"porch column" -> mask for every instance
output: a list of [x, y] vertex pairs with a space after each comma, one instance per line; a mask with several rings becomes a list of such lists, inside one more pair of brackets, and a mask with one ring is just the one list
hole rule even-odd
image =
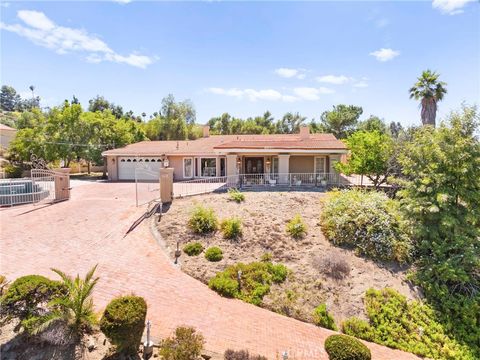
[[279, 183], [282, 184], [288, 184], [289, 182], [289, 161], [290, 155], [288, 154], [280, 154], [278, 155], [279, 163], [278, 169], [279, 175]]
[[237, 162], [237, 155], [235, 154], [227, 154], [226, 157], [226, 169], [227, 181], [230, 185], [230, 183], [235, 184], [238, 182], [238, 177], [235, 175], [238, 175]]

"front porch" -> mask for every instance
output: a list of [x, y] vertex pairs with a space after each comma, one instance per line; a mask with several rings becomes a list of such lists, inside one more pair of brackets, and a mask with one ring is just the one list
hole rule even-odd
[[265, 173], [261, 174], [242, 174], [218, 177], [201, 178], [185, 181], [173, 182], [173, 193], [174, 197], [182, 197], [206, 193], [226, 191], [231, 188], [243, 190], [280, 191], [293, 191], [297, 190], [318, 191], [325, 191], [331, 188], [338, 187], [342, 187], [355, 185], [352, 180], [356, 183], [356, 179], [350, 179], [338, 173]]

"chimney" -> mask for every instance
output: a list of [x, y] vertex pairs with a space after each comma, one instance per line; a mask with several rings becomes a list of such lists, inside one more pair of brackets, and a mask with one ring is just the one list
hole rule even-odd
[[208, 125], [204, 125], [203, 128], [203, 136], [204, 138], [209, 137], [209, 127]]
[[303, 140], [309, 139], [310, 132], [309, 129], [308, 125], [301, 125], [300, 128], [300, 139]]

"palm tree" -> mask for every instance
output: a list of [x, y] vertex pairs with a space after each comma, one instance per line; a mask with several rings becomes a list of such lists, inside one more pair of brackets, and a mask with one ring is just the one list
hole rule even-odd
[[90, 329], [92, 325], [96, 322], [93, 303], [91, 296], [94, 288], [99, 279], [98, 277], [94, 277], [94, 273], [98, 265], [95, 265], [86, 275], [84, 279], [81, 279], [78, 274], [74, 279], [58, 269], [51, 269], [60, 276], [63, 284], [67, 290], [66, 296], [55, 299], [50, 304], [54, 310], [43, 318], [40, 322], [40, 326], [36, 329], [36, 333], [40, 333], [47, 328], [53, 323], [57, 321], [62, 321], [70, 326], [74, 333], [79, 334]]
[[34, 85], [30, 85], [29, 88], [31, 90], [32, 94], [32, 99], [34, 99], [35, 98], [34, 93], [35, 86]]
[[417, 80], [413, 87], [409, 90], [410, 94], [410, 98], [421, 101], [421, 119], [423, 125], [431, 125], [435, 127], [435, 123], [437, 108], [437, 103], [442, 100], [444, 96], [447, 92], [446, 87], [447, 83], [438, 80], [439, 74], [430, 70], [422, 71], [422, 75]]

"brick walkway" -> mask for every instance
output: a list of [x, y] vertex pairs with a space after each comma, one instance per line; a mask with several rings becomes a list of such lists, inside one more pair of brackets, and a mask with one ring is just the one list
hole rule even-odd
[[[329, 359], [323, 348], [324, 339], [334, 332], [294, 320], [239, 301], [220, 297], [206, 286], [183, 273], [172, 265], [151, 234], [149, 224], [143, 224], [128, 236], [124, 237], [125, 232], [133, 221], [144, 209], [135, 208], [135, 189], [132, 183], [95, 183], [74, 188], [71, 201], [44, 207], [30, 205], [0, 210], [1, 231], [0, 236], [0, 272], [10, 279], [33, 273], [56, 277], [49, 269], [55, 267], [72, 274], [83, 274], [95, 264], [99, 264], [97, 273], [101, 278], [94, 295], [97, 310], [101, 311], [113, 296], [133, 293], [145, 297], [149, 306], [148, 317], [153, 323], [152, 331], [156, 339], [166, 336], [178, 325], [190, 325], [199, 329], [206, 338], [206, 349], [222, 353], [226, 348], [247, 349], [251, 352], [265, 355], [271, 360], [287, 349], [290, 359]], [[368, 343], [374, 359], [396, 360], [415, 359], [413, 355]]]

